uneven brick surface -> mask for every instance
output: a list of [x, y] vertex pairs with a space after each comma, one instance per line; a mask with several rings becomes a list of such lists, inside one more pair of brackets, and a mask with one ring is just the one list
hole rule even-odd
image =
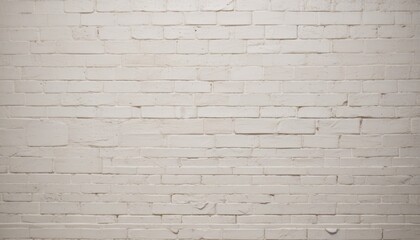
[[417, 240], [420, 236], [420, 0], [0, 0], [0, 239], [174, 239]]

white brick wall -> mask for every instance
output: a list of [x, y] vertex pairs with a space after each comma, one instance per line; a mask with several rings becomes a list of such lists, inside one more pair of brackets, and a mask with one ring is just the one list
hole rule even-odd
[[0, 239], [259, 239], [420, 240], [420, 0], [0, 0]]

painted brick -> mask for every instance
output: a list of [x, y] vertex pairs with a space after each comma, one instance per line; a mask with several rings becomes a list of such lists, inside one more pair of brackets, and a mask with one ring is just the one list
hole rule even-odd
[[418, 159], [420, 155], [420, 75], [419, 40], [420, 0], [48, 0], [3, 0], [0, 6], [0, 239], [308, 239], [389, 240], [420, 239], [420, 175]]

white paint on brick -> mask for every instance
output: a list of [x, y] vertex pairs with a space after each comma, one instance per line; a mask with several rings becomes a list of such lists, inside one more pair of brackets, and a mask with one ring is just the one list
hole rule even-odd
[[67, 125], [62, 122], [43, 121], [29, 122], [26, 127], [26, 131], [27, 145], [30, 146], [64, 146], [68, 144], [68, 129]]
[[0, 6], [0, 239], [333, 239], [386, 240], [419, 239], [420, 209], [419, 173], [420, 139], [420, 74], [419, 47], [420, 1], [414, 0], [69, 0], [3, 0]]

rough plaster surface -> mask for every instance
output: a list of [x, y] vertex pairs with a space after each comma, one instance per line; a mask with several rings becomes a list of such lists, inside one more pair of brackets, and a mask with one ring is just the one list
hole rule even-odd
[[95, 0], [0, 0], [0, 239], [313, 239], [420, 240], [420, 40], [420, 0]]

